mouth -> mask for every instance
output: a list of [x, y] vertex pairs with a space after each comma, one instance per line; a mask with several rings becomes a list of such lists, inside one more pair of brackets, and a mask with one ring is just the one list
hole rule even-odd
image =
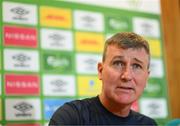
[[122, 86], [116, 88], [121, 91], [126, 92], [134, 91], [134, 88], [130, 87]]

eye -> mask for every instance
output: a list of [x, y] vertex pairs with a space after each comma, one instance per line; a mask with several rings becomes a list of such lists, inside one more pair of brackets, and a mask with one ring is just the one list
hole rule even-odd
[[117, 61], [114, 61], [112, 65], [115, 67], [123, 67], [124, 65], [125, 64], [121, 61], [119, 60], [115, 60]]
[[132, 68], [133, 66], [133, 69], [142, 69], [142, 66], [139, 64], [133, 64]]

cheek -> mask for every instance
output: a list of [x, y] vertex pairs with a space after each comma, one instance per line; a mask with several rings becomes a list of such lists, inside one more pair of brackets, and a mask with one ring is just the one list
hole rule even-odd
[[103, 73], [102, 71], [103, 79], [106, 80], [107, 79], [108, 80], [112, 80], [116, 78], [117, 74], [116, 73], [112, 68], [106, 67], [106, 69], [104, 69]]
[[113, 70], [109, 68], [108, 67], [105, 71], [104, 69], [102, 76], [103, 74], [102, 78], [102, 82], [103, 80], [104, 85], [109, 85], [106, 87], [110, 88], [108, 87], [114, 87], [112, 86], [116, 85], [117, 82], [119, 78], [119, 74]]
[[146, 86], [147, 82], [148, 76], [139, 76], [136, 81], [137, 86], [136, 84], [137, 88], [138, 86], [138, 90], [140, 90], [142, 92]]

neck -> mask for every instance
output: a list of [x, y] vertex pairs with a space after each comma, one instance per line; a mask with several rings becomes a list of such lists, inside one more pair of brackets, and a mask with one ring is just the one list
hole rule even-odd
[[126, 105], [115, 102], [112, 100], [110, 100], [106, 97], [105, 99], [104, 95], [100, 94], [99, 97], [100, 101], [105, 108], [109, 111], [118, 116], [123, 117], [127, 117], [129, 114], [131, 106], [131, 104], [129, 105], [126, 104]]

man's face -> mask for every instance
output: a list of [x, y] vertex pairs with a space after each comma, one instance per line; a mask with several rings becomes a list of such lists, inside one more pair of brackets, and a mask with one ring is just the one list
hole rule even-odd
[[130, 104], [134, 102], [142, 93], [144, 89], [145, 88], [149, 73], [148, 66], [149, 59], [147, 54], [144, 49], [133, 49], [131, 48], [127, 49], [123, 49], [118, 47], [114, 45], [110, 45], [107, 49], [105, 61], [103, 63], [99, 63], [98, 66], [98, 75], [100, 80], [102, 80], [102, 93], [103, 97], [107, 100], [112, 101], [119, 104]]

